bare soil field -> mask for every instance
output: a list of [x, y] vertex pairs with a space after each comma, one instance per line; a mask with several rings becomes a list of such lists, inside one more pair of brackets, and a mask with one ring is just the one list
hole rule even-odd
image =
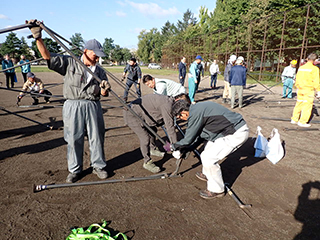
[[[63, 138], [62, 108], [63, 100], [54, 97], [49, 105], [41, 97], [39, 106], [34, 107], [25, 107], [32, 103], [32, 98], [27, 96], [22, 99], [20, 108], [16, 104], [17, 92], [1, 89], [0, 106], [9, 112], [0, 109], [0, 175], [1, 189], [0, 198], [1, 226], [0, 239], [65, 239], [69, 234], [72, 227], [87, 227], [93, 223], [102, 223], [102, 218], [109, 222], [108, 227], [113, 233], [122, 232], [133, 240], [156, 239], [216, 240], [249, 239], [269, 240], [274, 239], [320, 239], [320, 195], [319, 124], [311, 122], [313, 130], [304, 131], [289, 123], [295, 100], [281, 99], [281, 87], [272, 88], [273, 94], [257, 83], [246, 87], [244, 92], [245, 100], [245, 108], [233, 110], [242, 114], [250, 127], [250, 138], [241, 148], [221, 161], [224, 180], [229, 183], [243, 202], [253, 206], [248, 209], [242, 210], [229, 195], [219, 199], [207, 200], [200, 198], [199, 191], [205, 188], [206, 184], [195, 177], [195, 173], [201, 170], [201, 162], [192, 154], [183, 161], [180, 170], [182, 177], [63, 188], [50, 189], [34, 193], [33, 185], [64, 184], [67, 175], [66, 144]], [[101, 100], [103, 106], [106, 131], [104, 145], [108, 166], [109, 180], [153, 175], [144, 169], [137, 136], [124, 124], [121, 105], [115, 97], [110, 96]], [[278, 129], [285, 147], [285, 157], [275, 165], [267, 159], [255, 158], [253, 145], [256, 135], [256, 127], [261, 125], [263, 134], [268, 138], [273, 128]], [[219, 80], [217, 89], [209, 89], [209, 78], [205, 78], [200, 85], [200, 90], [196, 95], [196, 101], [215, 101], [220, 103], [223, 89], [223, 82]], [[56, 73], [48, 72], [41, 72], [35, 74], [44, 81], [45, 85], [54, 95], [62, 98], [63, 77]], [[79, 182], [99, 181], [90, 168], [90, 153], [87, 140], [85, 144], [84, 163], [85, 174]], [[164, 158], [154, 158], [155, 163], [162, 168], [162, 172], [172, 173], [176, 167], [176, 160], [170, 155], [166, 154]], [[123, 95], [123, 89], [110, 79], [113, 89], [118, 95]], [[315, 104], [312, 122], [320, 120], [317, 110], [320, 104]], [[278, 121], [262, 119], [258, 117], [285, 118], [289, 121]], [[22, 77], [17, 73], [19, 81], [13, 89], [20, 90], [22, 86]], [[142, 86], [142, 94], [153, 93], [146, 86]], [[5, 77], [1, 73], [0, 81], [5, 88]], [[24, 116], [45, 125], [41, 125], [18, 116]], [[165, 139], [165, 133], [159, 128], [159, 134]], [[177, 80], [177, 74], [166, 78]], [[46, 125], [54, 126], [52, 131]], [[121, 74], [115, 74], [119, 79]]]

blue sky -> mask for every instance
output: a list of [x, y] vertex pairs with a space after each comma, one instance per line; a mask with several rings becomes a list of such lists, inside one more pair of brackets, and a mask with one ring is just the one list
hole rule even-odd
[[[103, 44], [105, 38], [112, 38], [114, 42], [122, 47], [133, 48], [137, 47], [139, 32], [144, 29], [149, 30], [154, 27], [160, 30], [167, 20], [176, 24], [178, 20], [182, 20], [183, 15], [189, 8], [197, 18], [200, 6], [205, 6], [211, 11], [215, 9], [216, 0], [187, 1], [169, 0], [151, 0], [147, 1], [139, 0], [121, 0], [115, 1], [111, 0], [99, 1], [101, 0], [91, 1], [57, 0], [53, 1], [39, 0], [28, 1], [24, 0], [15, 0], [13, 1], [5, 1], [1, 4], [0, 15], [0, 29], [24, 24], [25, 19], [36, 19], [44, 21], [45, 25], [65, 38], [69, 40], [72, 35], [76, 33], [80, 33], [85, 41], [95, 38]], [[30, 35], [30, 29], [16, 31], [18, 38]], [[4, 42], [8, 33], [0, 34], [0, 42]], [[42, 37], [49, 37], [46, 33]]]

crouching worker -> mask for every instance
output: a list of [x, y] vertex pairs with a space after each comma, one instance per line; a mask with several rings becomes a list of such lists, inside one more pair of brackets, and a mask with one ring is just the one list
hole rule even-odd
[[225, 196], [225, 187], [222, 176], [222, 173], [218, 162], [240, 147], [248, 138], [249, 134], [249, 130], [245, 121], [239, 113], [235, 113], [216, 103], [207, 101], [208, 102], [202, 102], [192, 105], [183, 100], [178, 100], [173, 104], [172, 114], [181, 120], [188, 121], [188, 126], [186, 130], [185, 137], [179, 141], [173, 144], [166, 144], [164, 147], [166, 151], [173, 151], [182, 150], [194, 142], [197, 137], [207, 140], [206, 146], [201, 154], [202, 169], [202, 173], [197, 173], [196, 175], [200, 180], [207, 181], [207, 189], [200, 191], [200, 197], [207, 199]]
[[[172, 143], [177, 141], [177, 137], [175, 131], [173, 117], [171, 111], [174, 100], [173, 98], [163, 95], [153, 94], [149, 94], [141, 97], [130, 103], [131, 109], [138, 114], [141, 119], [143, 120], [156, 132], [158, 126], [162, 126], [163, 122], [167, 130], [168, 135]], [[128, 110], [124, 110], [124, 120], [127, 125], [133, 130], [138, 137], [140, 141], [140, 148], [143, 158], [144, 162], [143, 167], [153, 173], [160, 172], [160, 168], [153, 163], [151, 156], [163, 157], [165, 153], [160, 151], [155, 144], [155, 138], [141, 122], [141, 121]]]
[[[34, 73], [30, 72], [28, 72], [27, 75], [27, 80], [24, 84], [22, 88], [22, 91], [26, 92], [24, 91], [30, 90], [31, 93], [38, 93], [48, 95], [52, 95], [52, 93], [44, 88], [44, 85], [41, 79], [37, 78]], [[39, 102], [39, 98], [38, 100], [39, 95], [37, 95], [31, 94], [32, 97], [34, 101], [32, 104], [33, 105], [37, 105]], [[18, 105], [24, 95], [24, 93], [22, 92], [18, 95], [17, 99], [17, 103]], [[49, 99], [51, 98], [47, 96], [44, 96], [44, 99], [46, 103], [50, 103]]]

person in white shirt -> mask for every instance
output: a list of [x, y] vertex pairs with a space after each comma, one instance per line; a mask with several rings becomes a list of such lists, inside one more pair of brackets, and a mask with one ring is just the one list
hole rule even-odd
[[[210, 88], [214, 88], [212, 89], [216, 88], [217, 76], [219, 72], [220, 75], [219, 67], [217, 63], [217, 59], [216, 61], [215, 59], [211, 65], [209, 70], [211, 75], [211, 79]], [[211, 85], [215, 84], [214, 85], [214, 86]]]
[[154, 93], [162, 95], [170, 96], [174, 97], [183, 93], [186, 93], [186, 91], [184, 87], [181, 84], [168, 79], [162, 79], [154, 78], [150, 75], [144, 75], [142, 80], [145, 85], [153, 89]]
[[[292, 93], [293, 85], [295, 81], [296, 71], [297, 60], [293, 60], [289, 63], [291, 64], [283, 69], [285, 70], [283, 71], [281, 76], [283, 84], [283, 94], [282, 98], [292, 98]], [[288, 89], [288, 94], [287, 92]]]

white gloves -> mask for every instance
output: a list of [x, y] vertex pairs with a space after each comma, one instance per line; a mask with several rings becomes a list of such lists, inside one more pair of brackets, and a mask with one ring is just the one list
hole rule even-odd
[[181, 152], [178, 150], [172, 152], [172, 156], [177, 159], [180, 159], [181, 157]]
[[320, 91], [318, 91], [316, 95], [316, 98], [320, 98]]

